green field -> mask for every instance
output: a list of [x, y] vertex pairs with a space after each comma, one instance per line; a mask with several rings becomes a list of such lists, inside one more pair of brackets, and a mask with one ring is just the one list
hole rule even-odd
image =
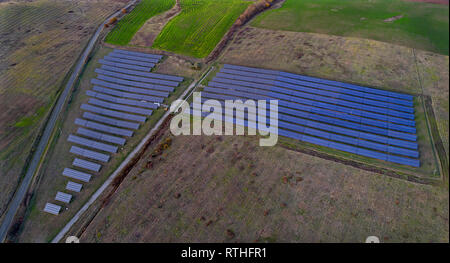
[[[252, 22], [253, 26], [271, 29], [305, 32], [311, 32], [343, 36], [360, 37], [398, 44], [448, 55], [449, 51], [449, 6], [443, 5], [431, 4], [398, 0], [307, 0], [287, 0], [281, 8], [266, 12], [259, 16]], [[383, 21], [396, 16], [403, 16], [390, 22]]]
[[174, 0], [142, 0], [133, 10], [133, 11], [120, 20], [114, 28], [107, 36], [105, 40], [107, 43], [121, 45], [127, 45], [135, 34], [144, 24], [147, 20], [156, 15], [163, 12], [168, 10], [174, 6], [176, 1]]
[[210, 53], [239, 16], [252, 1], [234, 0], [181, 0], [180, 4], [182, 9], [181, 13], [169, 22], [155, 40], [153, 46], [155, 48], [200, 58], [205, 57]]

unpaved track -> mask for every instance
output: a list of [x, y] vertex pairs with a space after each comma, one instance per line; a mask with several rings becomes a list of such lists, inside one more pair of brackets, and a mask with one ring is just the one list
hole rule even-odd
[[[39, 142], [30, 162], [26, 173], [10, 204], [0, 227], [0, 242], [4, 241], [19, 206], [26, 194], [29, 186], [42, 158], [46, 148], [51, 138], [56, 122], [68, 96], [74, 84], [81, 72], [100, 34], [104, 27], [104, 24], [108, 22], [112, 17], [120, 15], [121, 11], [119, 10], [104, 21], [98, 28], [92, 37], [78, 61], [72, 74], [52, 111]], [[138, 0], [132, 0], [123, 8], [128, 8]]]

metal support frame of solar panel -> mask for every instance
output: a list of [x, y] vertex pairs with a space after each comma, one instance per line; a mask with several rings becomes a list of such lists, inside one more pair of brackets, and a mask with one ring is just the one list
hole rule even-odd
[[63, 193], [65, 192], [60, 192], [58, 191], [55, 197], [55, 200], [66, 203], [70, 203], [71, 199], [72, 199], [72, 195], [71, 194]]
[[77, 146], [72, 146], [70, 150], [70, 154], [71, 153], [85, 157], [91, 159], [103, 162], [108, 162], [110, 158], [110, 156], [106, 154], [100, 153], [82, 148]]
[[[337, 141], [364, 147], [375, 150], [416, 158], [420, 155], [417, 151], [405, 149], [378, 143], [370, 142], [365, 140], [359, 139], [359, 133], [354, 134], [349, 136], [353, 136], [357, 138], [353, 138], [341, 135], [336, 135], [325, 131], [336, 132], [336, 128], [330, 125], [325, 125], [315, 122], [293, 117], [288, 117], [285, 115], [279, 115], [279, 119], [278, 127], [282, 128], [293, 129], [297, 132], [304, 133]], [[284, 121], [290, 122], [296, 125], [290, 124]], [[313, 127], [314, 128], [309, 128], [305, 126]]]
[[73, 162], [72, 161], [72, 165], [78, 167], [86, 169], [91, 171], [98, 172], [100, 171], [101, 167], [101, 165], [100, 164], [89, 161], [83, 159], [75, 158]]
[[[122, 79], [113, 77], [111, 77], [99, 74], [97, 77], [100, 80], [106, 81], [110, 82], [114, 84], [124, 85], [134, 87], [142, 88], [152, 90], [167, 92], [172, 92], [174, 89], [174, 87], [171, 87], [153, 84], [139, 82]], [[142, 92], [137, 92], [140, 93]], [[153, 94], [148, 94], [151, 95]]]
[[95, 141], [81, 137], [74, 135], [70, 134], [67, 140], [70, 142], [85, 146], [91, 148], [95, 149], [112, 153], [117, 153], [118, 147], [103, 143]]
[[272, 75], [256, 73], [245, 71], [222, 68], [219, 72], [234, 75], [240, 75], [248, 77], [252, 77], [260, 79], [265, 79], [275, 81], [287, 82], [289, 83], [303, 85], [330, 91], [352, 95], [363, 98], [377, 100], [410, 107], [413, 107], [413, 102], [408, 100], [398, 99], [385, 96], [376, 95], [372, 94], [334, 86], [306, 81], [297, 80], [279, 76], [280, 75]]
[[[358, 130], [365, 131], [372, 128], [372, 133], [376, 127], [367, 127], [365, 125], [357, 124], [353, 124], [349, 122], [345, 122], [341, 120], [334, 119], [324, 116], [320, 116], [316, 114], [303, 112], [300, 110], [294, 110], [279, 106], [279, 112], [300, 117], [329, 123], [339, 125]], [[236, 92], [232, 90], [227, 90], [207, 87], [203, 90], [207, 92], [212, 92], [234, 96], [243, 97], [249, 99], [253, 99], [255, 100], [262, 99], [249, 93]], [[416, 135], [409, 134], [405, 134], [392, 131], [388, 131], [382, 135], [389, 136], [393, 136], [400, 137], [403, 139], [408, 139], [413, 141], [417, 139]], [[394, 139], [389, 140], [399, 146], [406, 147], [413, 147], [417, 148], [417, 143], [411, 143]], [[387, 140], [380, 139], [385, 137], [375, 137], [377, 139], [385, 141]], [[205, 94], [205, 92], [202, 93]]]
[[404, 112], [409, 113], [414, 113], [414, 109], [410, 106], [406, 106], [394, 104], [389, 102], [384, 102], [366, 98], [358, 97], [354, 95], [349, 95], [340, 93], [335, 90], [329, 90], [318, 89], [317, 86], [311, 87], [308, 86], [303, 83], [290, 83], [278, 81], [269, 80], [260, 78], [229, 74], [220, 72], [216, 74], [216, 77], [223, 79], [228, 79], [256, 83], [284, 88], [285, 88], [286, 94], [288, 94], [292, 91], [299, 91], [311, 94], [329, 97], [341, 100], [345, 102], [355, 102], [364, 105], [368, 105], [379, 108], [383, 109], [384, 108], [392, 110]]
[[119, 104], [123, 104], [141, 107], [152, 109], [156, 109], [157, 105], [153, 103], [133, 100], [115, 97], [101, 93], [98, 93], [94, 91], [88, 90], [87, 89], [86, 93], [88, 96], [115, 103]]
[[153, 63], [155, 64], [159, 62], [159, 59], [149, 58], [142, 57], [136, 56], [132, 56], [124, 54], [116, 53], [112, 52], [107, 55], [110, 57], [112, 57], [117, 58], [130, 60], [144, 62], [149, 63]]
[[89, 104], [102, 107], [105, 108], [119, 111], [128, 112], [145, 115], [151, 115], [153, 111], [151, 110], [134, 107], [117, 104], [93, 98], [90, 98], [88, 101]]
[[76, 183], [71, 181], [70, 180], [67, 184], [65, 189], [70, 191], [79, 193], [80, 192], [82, 188], [82, 184]]
[[81, 127], [80, 126], [77, 130], [77, 134], [85, 136], [91, 138], [103, 141], [120, 145], [125, 145], [126, 141], [126, 139], [119, 137], [94, 131]]
[[64, 168], [63, 175], [70, 178], [85, 182], [89, 182], [92, 176], [92, 175], [69, 168]]
[[103, 116], [89, 112], [84, 112], [83, 114], [83, 118], [90, 120], [99, 122], [107, 124], [124, 128], [137, 129], [140, 127], [140, 124], [138, 123], [120, 120]]
[[43, 211], [44, 211], [51, 214], [58, 215], [61, 210], [61, 206], [50, 203], [46, 203], [46, 204]]
[[[274, 92], [284, 93], [290, 95], [311, 100], [330, 103], [337, 105], [351, 108], [360, 109], [367, 111], [385, 115], [390, 116], [402, 118], [410, 120], [414, 120], [415, 117], [414, 114], [406, 113], [401, 112], [384, 108], [373, 106], [369, 106], [364, 104], [345, 101], [344, 100], [328, 97], [321, 95], [316, 95], [305, 92], [298, 90], [291, 90], [284, 88], [275, 87], [271, 85], [261, 84], [246, 81], [236, 80], [227, 79], [219, 77], [215, 77], [212, 81], [243, 86], [265, 89], [270, 89]], [[291, 100], [295, 100], [294, 96]]]
[[169, 96], [169, 91], [158, 91], [152, 90], [145, 88], [137, 88], [116, 84], [98, 79], [92, 79], [91, 82], [92, 84], [99, 85], [104, 87], [127, 92], [132, 93], [136, 93], [153, 96], [164, 97], [164, 98]]
[[[293, 138], [298, 140], [315, 144], [347, 152], [368, 157], [396, 163], [410, 166], [419, 167], [420, 165], [420, 161], [416, 159], [412, 159], [405, 157], [401, 157], [387, 154], [365, 149], [330, 141], [296, 133], [285, 130], [278, 130], [278, 134], [282, 136]], [[225, 118], [226, 121], [231, 118]]]
[[151, 78], [166, 80], [178, 82], [181, 82], [185, 79], [182, 77], [174, 76], [170, 75], [155, 73], [151, 73], [133, 70], [129, 70], [111, 66], [104, 65], [100, 68], [105, 70], [117, 72], [125, 74], [134, 75]]
[[162, 55], [152, 54], [140, 52], [125, 50], [119, 49], [115, 49], [111, 52], [114, 53], [119, 53], [131, 55], [143, 57], [153, 58], [160, 59], [163, 57]]
[[302, 104], [310, 106], [314, 105], [315, 107], [324, 108], [329, 110], [338, 111], [350, 114], [388, 122], [392, 122], [392, 123], [410, 126], [415, 126], [415, 120], [408, 120], [381, 114], [373, 113], [370, 112], [352, 108], [344, 107], [328, 103], [329, 102], [321, 102], [287, 95], [275, 91], [281, 91], [277, 88], [263, 85], [258, 88], [249, 87], [241, 86], [237, 84], [222, 83], [216, 82], [214, 80], [209, 83], [210, 86], [215, 87], [226, 87], [224, 88], [232, 87], [252, 93], [259, 94], [263, 94], [274, 98]]
[[115, 111], [102, 108], [87, 104], [81, 104], [81, 109], [104, 115], [122, 119], [134, 121], [145, 122], [147, 118], [147, 117], [139, 115], [132, 114]]
[[117, 72], [97, 68], [95, 71], [96, 73], [116, 78], [134, 81], [154, 84], [167, 86], [171, 87], [175, 87], [179, 86], [179, 82], [175, 81], [164, 80], [152, 78], [138, 76], [125, 74]]
[[133, 135], [133, 131], [125, 129], [113, 127], [108, 125], [101, 124], [96, 122], [86, 120], [78, 118], [76, 118], [75, 123], [75, 124], [89, 128], [109, 133], [123, 136], [132, 137]]
[[99, 59], [99, 63], [103, 65], [111, 66], [115, 67], [141, 71], [150, 72], [153, 67], [147, 67], [134, 65], [126, 64], [118, 62], [108, 61], [103, 59]]
[[313, 82], [323, 83], [335, 86], [343, 87], [360, 91], [386, 96], [412, 101], [414, 97], [411, 95], [377, 89], [360, 86], [352, 84], [335, 81], [305, 76], [302, 75], [272, 70], [268, 70], [235, 65], [225, 64], [224, 68], [234, 69], [239, 70], [260, 73], [265, 74], [280, 75], [286, 77], [297, 79], [305, 80]]
[[152, 96], [143, 95], [141, 94], [131, 93], [119, 91], [112, 89], [105, 88], [97, 86], [93, 86], [93, 91], [100, 93], [111, 95], [124, 98], [129, 98], [144, 101], [156, 103], [161, 103], [165, 100], [163, 98]]
[[154, 67], [155, 65], [155, 63], [151, 63], [139, 61], [134, 60], [124, 59], [119, 58], [110, 56], [105, 56], [103, 59], [106, 61], [114, 62], [119, 63], [133, 65], [144, 67]]
[[[319, 114], [355, 122], [379, 127], [389, 130], [394, 130], [409, 133], [416, 134], [416, 128], [411, 126], [407, 126], [391, 123], [384, 121], [371, 119], [350, 114], [342, 112], [337, 112], [333, 110], [323, 108], [319, 108], [312, 106], [289, 102], [279, 101], [279, 105], [284, 107], [298, 109], [307, 112]], [[251, 88], [237, 86], [214, 82], [209, 82], [209, 86], [214, 87], [227, 89], [231, 89], [253, 93], [261, 95], [270, 95], [270, 93], [266, 91], [259, 90]]]

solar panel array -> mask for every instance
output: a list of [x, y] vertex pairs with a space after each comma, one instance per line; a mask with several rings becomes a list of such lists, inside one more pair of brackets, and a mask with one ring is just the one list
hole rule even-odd
[[278, 71], [232, 65], [226, 64], [207, 85], [201, 94], [204, 100], [211, 99], [224, 100], [245, 99], [262, 100], [278, 100], [278, 131], [279, 135], [364, 156], [416, 167], [420, 166], [413, 101], [413, 96], [405, 94], [351, 84]]
[[46, 203], [44, 210], [45, 212], [50, 213], [56, 215], [58, 215], [61, 209], [61, 206], [50, 203]]
[[[98, 61], [102, 66], [94, 71], [98, 74], [95, 78], [91, 79], [92, 89], [85, 92], [89, 98], [80, 107], [84, 111], [81, 117], [75, 119], [75, 124], [79, 126], [75, 133], [68, 136], [67, 141], [74, 144], [70, 149], [70, 153], [76, 155], [72, 164], [73, 168], [64, 168], [62, 175], [75, 181], [68, 181], [65, 189], [76, 193], [80, 192], [83, 186], [80, 182], [87, 183], [92, 179], [92, 173], [100, 172], [103, 163], [107, 163], [115, 153], [119, 151], [121, 146], [125, 145], [128, 138], [132, 137], [135, 132], [160, 105], [180, 84], [184, 79], [180, 77], [150, 72], [161, 59], [161, 55], [150, 54], [139, 52], [116, 49]], [[70, 194], [58, 192], [55, 199], [62, 202], [69, 203], [72, 197]], [[58, 214], [61, 207], [57, 208], [48, 203], [44, 211], [54, 214]]]

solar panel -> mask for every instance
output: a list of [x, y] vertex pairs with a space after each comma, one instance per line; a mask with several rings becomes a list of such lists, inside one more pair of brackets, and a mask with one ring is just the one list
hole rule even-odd
[[132, 131], [125, 129], [118, 128], [106, 125], [100, 124], [95, 122], [89, 121], [82, 119], [78, 118], [75, 120], [75, 124], [89, 128], [91, 128], [97, 130], [102, 131], [113, 134], [130, 137], [133, 136], [133, 131]]
[[121, 97], [135, 99], [142, 101], [144, 101], [161, 103], [165, 100], [163, 98], [152, 96], [150, 96], [139, 94], [124, 92], [106, 88], [104, 88], [97, 86], [93, 86], [93, 90], [97, 92], [116, 96]]
[[66, 190], [67, 190], [75, 192], [80, 192], [82, 188], [82, 184], [77, 183], [70, 181], [69, 181], [66, 186]]
[[123, 119], [135, 121], [144, 122], [146, 121], [146, 117], [144, 116], [137, 115], [119, 112], [102, 108], [101, 108], [87, 104], [81, 104], [81, 109], [85, 110], [104, 115], [118, 118]]
[[91, 82], [93, 84], [101, 85], [101, 86], [118, 90], [126, 91], [127, 92], [144, 94], [162, 97], [168, 97], [169, 93], [168, 91], [157, 91], [146, 89], [137, 88], [126, 86], [116, 84], [96, 79], [92, 79]]
[[100, 106], [106, 108], [121, 111], [135, 113], [145, 115], [150, 115], [152, 114], [152, 110], [150, 110], [139, 108], [112, 103], [92, 98], [90, 99], [89, 99], [88, 103], [96, 106]]
[[82, 172], [69, 168], [64, 168], [63, 175], [67, 177], [75, 179], [81, 181], [85, 182], [89, 182], [91, 178], [91, 175], [86, 173]]
[[106, 117], [92, 113], [88, 112], [84, 112], [83, 117], [86, 119], [95, 121], [100, 122], [111, 125], [125, 128], [138, 129], [140, 125], [139, 123], [132, 122], [119, 120], [112, 118]]
[[101, 169], [101, 165], [93, 162], [77, 158], [75, 158], [72, 164], [74, 166], [79, 167], [92, 171], [97, 172]]
[[171, 87], [154, 84], [140, 82], [127, 80], [114, 77], [106, 76], [102, 75], [98, 75], [97, 78], [101, 80], [107, 81], [115, 84], [119, 84], [124, 85], [141, 88], [160, 91], [171, 92], [174, 90], [174, 87]]
[[142, 77], [138, 76], [119, 73], [102, 69], [96, 69], [95, 72], [99, 74], [100, 74], [117, 78], [135, 81], [147, 83], [176, 87], [179, 85], [179, 82], [173, 81], [164, 80], [152, 78]]
[[103, 59], [99, 59], [99, 63], [101, 63], [101, 64], [115, 67], [128, 69], [142, 71], [148, 72], [154, 67], [146, 67], [133, 65], [120, 63], [119, 62], [107, 61]]
[[110, 157], [109, 155], [104, 154], [89, 150], [81, 148], [77, 146], [72, 146], [70, 150], [70, 153], [76, 154], [81, 156], [95, 160], [104, 162], [108, 162]]
[[151, 78], [166, 80], [180, 82], [185, 78], [181, 77], [168, 75], [156, 73], [150, 73], [133, 70], [129, 70], [116, 67], [112, 66], [105, 66], [105, 65], [100, 68], [102, 69], [117, 72], [126, 74], [133, 75], [141, 76]]
[[51, 214], [58, 215], [61, 209], [61, 206], [50, 203], [46, 203], [44, 210], [46, 212]]
[[77, 130], [77, 134], [84, 135], [84, 136], [99, 140], [116, 144], [120, 145], [124, 145], [126, 143], [126, 139], [119, 137], [101, 133], [100, 132], [96, 132], [91, 130], [80, 127]]
[[139, 61], [132, 60], [119, 58], [110, 56], [105, 56], [103, 59], [107, 61], [115, 62], [118, 63], [134, 65], [138, 66], [147, 67], [154, 67], [155, 65], [155, 63], [151, 63]]
[[137, 56], [142, 57], [152, 58], [161, 59], [163, 57], [162, 55], [152, 54], [140, 52], [117, 49], [114, 49], [113, 53], [120, 53], [124, 54]]
[[113, 57], [124, 59], [139, 61], [150, 63], [158, 63], [159, 61], [159, 59], [149, 58], [137, 56], [133, 56], [124, 54], [111, 52], [111, 53], [108, 54], [108, 56]]
[[55, 200], [60, 201], [66, 203], [70, 203], [71, 199], [72, 199], [72, 195], [66, 193], [60, 192], [58, 191], [55, 197]]
[[113, 146], [108, 144], [102, 143], [84, 138], [77, 136], [73, 135], [69, 135], [68, 140], [70, 142], [89, 147], [95, 149], [112, 153], [116, 153], [118, 148], [116, 147], [118, 146]]
[[107, 101], [114, 102], [114, 103], [130, 105], [147, 108], [153, 109], [157, 108], [157, 105], [153, 103], [139, 101], [126, 99], [114, 97], [109, 95], [107, 95], [100, 93], [94, 92], [96, 91], [87, 90], [86, 93], [89, 96]]

